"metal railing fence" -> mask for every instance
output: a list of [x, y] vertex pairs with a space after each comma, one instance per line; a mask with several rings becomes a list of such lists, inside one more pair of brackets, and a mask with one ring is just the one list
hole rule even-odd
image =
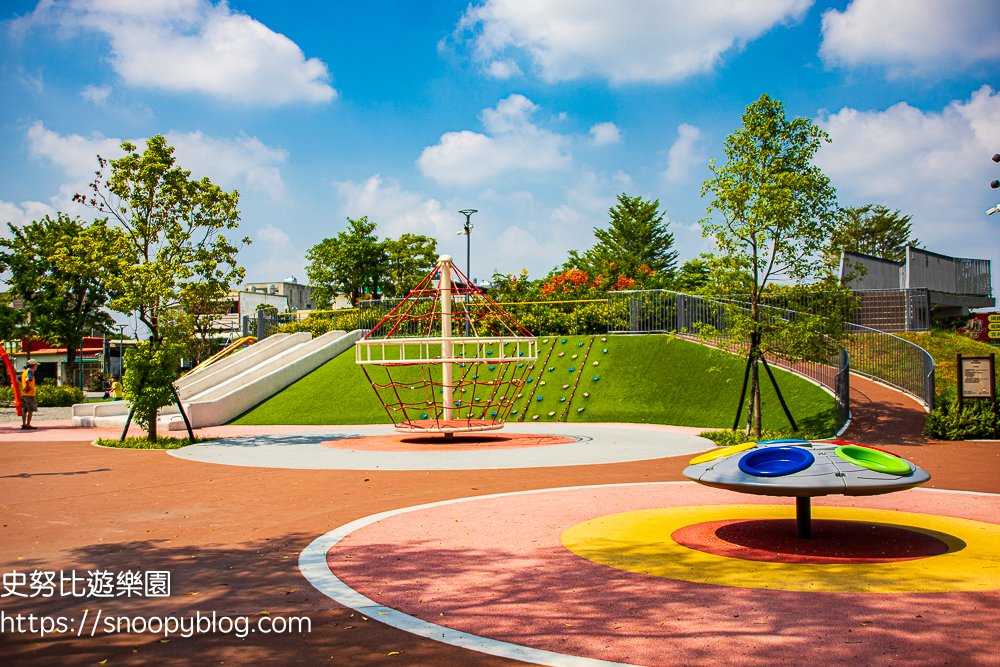
[[[672, 333], [727, 349], [740, 355], [749, 352], [750, 341], [733, 335], [730, 320], [733, 309], [746, 310], [739, 301], [726, 301], [665, 290], [609, 292], [608, 311], [608, 334], [653, 333]], [[850, 418], [850, 354], [842, 348], [831, 351], [822, 361], [810, 361], [793, 352], [786, 338], [780, 333], [765, 333], [764, 342], [768, 362], [812, 379], [832, 392], [835, 398], [834, 414], [836, 431], [840, 431]], [[791, 321], [799, 317], [797, 312], [763, 306], [763, 320], [773, 324], [779, 320]]]
[[[567, 335], [598, 334], [607, 332], [607, 299], [588, 300], [540, 301], [518, 302], [496, 302], [523, 327], [534, 335]], [[401, 303], [404, 299], [388, 299], [361, 301], [360, 306], [360, 328], [374, 329], [378, 322]], [[464, 336], [464, 326], [461, 299], [456, 299], [453, 308], [453, 332], [455, 336]], [[401, 335], [412, 336], [424, 335], [418, 331], [426, 331], [427, 324], [406, 323]], [[419, 300], [428, 304], [424, 308], [431, 309], [433, 298]], [[434, 333], [440, 335], [439, 323]]]
[[[838, 356], [821, 363], [805, 361], [791, 350], [779, 333], [764, 336], [769, 362], [806, 375], [832, 390], [844, 406], [849, 405], [849, 382], [846, 374], [852, 371], [893, 386], [914, 396], [930, 409], [934, 408], [934, 361], [929, 353], [913, 343], [874, 328], [852, 323], [847, 325], [849, 335], [843, 353], [846, 357]], [[745, 311], [745, 303], [661, 290], [609, 292], [608, 311], [608, 333], [667, 333], [690, 334], [736, 351], [746, 352], [750, 341], [733, 339], [728, 320], [729, 309], [736, 308]], [[778, 319], [788, 322], [796, 321], [801, 315], [796, 311], [763, 306], [764, 320], [776, 324]]]

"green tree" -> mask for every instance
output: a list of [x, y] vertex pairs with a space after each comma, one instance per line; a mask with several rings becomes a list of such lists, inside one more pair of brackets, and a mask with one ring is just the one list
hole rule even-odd
[[[751, 411], [754, 432], [758, 438], [761, 432], [759, 379], [757, 363], [768, 344], [768, 339], [794, 344], [796, 353], [817, 356], [827, 349], [823, 342], [831, 340], [818, 335], [806, 325], [817, 325], [835, 337], [842, 328], [836, 322], [843, 315], [832, 305], [788, 322], [763, 308], [761, 298], [772, 281], [781, 279], [795, 283], [812, 283], [823, 290], [837, 290], [819, 256], [834, 224], [836, 192], [823, 172], [811, 162], [822, 143], [830, 141], [828, 135], [807, 118], [787, 119], [783, 104], [765, 94], [747, 107], [742, 117], [743, 126], [727, 137], [724, 146], [727, 162], [718, 166], [713, 159], [708, 166], [714, 175], [702, 185], [702, 196], [713, 195], [702, 224], [705, 237], [713, 237], [732, 270], [733, 294], [746, 294], [747, 308], [732, 308], [728, 314], [733, 334], [750, 343], [748, 362], [752, 364]], [[710, 217], [717, 212], [722, 220]]]
[[630, 197], [624, 193], [618, 196], [618, 205], [609, 209], [610, 225], [607, 229], [593, 228], [597, 243], [581, 255], [576, 251], [570, 251], [569, 259], [563, 268], [585, 271], [591, 277], [601, 276], [608, 278], [621, 276], [634, 277], [640, 274], [643, 267], [648, 271], [666, 276], [673, 274], [678, 253], [672, 250], [674, 241], [673, 234], [667, 231], [669, 223], [664, 221], [665, 215], [659, 212], [659, 200], [645, 201], [641, 196]]
[[840, 210], [824, 251], [824, 259], [831, 268], [838, 268], [842, 252], [860, 253], [888, 260], [897, 261], [904, 261], [907, 246], [920, 247], [920, 241], [912, 236], [911, 216], [902, 214], [899, 210], [890, 211], [887, 207], [879, 205], [868, 205], [857, 207], [848, 207]]
[[529, 279], [528, 269], [523, 268], [520, 274], [501, 274], [495, 269], [491, 280], [492, 292], [491, 297], [498, 302], [524, 302], [537, 300], [540, 286], [542, 281]]
[[60, 212], [54, 219], [47, 215], [40, 220], [21, 227], [8, 223], [12, 238], [0, 240], [0, 263], [12, 274], [8, 281], [31, 319], [28, 334], [67, 349], [67, 371], [70, 378], [74, 377], [78, 351], [83, 347], [83, 339], [91, 330], [105, 332], [114, 324], [109, 314], [102, 309], [109, 301], [107, 274], [103, 267], [103, 260], [113, 250], [105, 220], [99, 220], [89, 224]]
[[233, 302], [227, 286], [213, 282], [187, 283], [181, 291], [179, 305], [167, 314], [174, 328], [173, 335], [166, 337], [176, 339], [183, 342], [182, 354], [196, 365], [213, 355], [220, 349], [220, 336], [218, 327], [221, 316], [227, 312]]
[[338, 294], [349, 294], [353, 306], [357, 306], [363, 294], [378, 295], [386, 275], [387, 251], [375, 234], [376, 225], [365, 216], [355, 220], [347, 217], [348, 227], [333, 238], [324, 239], [305, 253], [310, 263], [306, 269], [311, 284], [316, 286], [312, 295], [320, 309], [329, 308]]
[[398, 239], [387, 239], [382, 243], [386, 253], [386, 271], [389, 283], [387, 291], [391, 296], [399, 298], [404, 297], [435, 267], [438, 257], [435, 240], [426, 236], [405, 233]]
[[708, 285], [711, 279], [711, 265], [710, 256], [703, 255], [698, 258], [694, 258], [684, 263], [675, 275], [673, 286], [676, 291], [686, 293], [697, 293]]
[[[146, 428], [150, 441], [156, 441], [156, 409], [170, 403], [170, 383], [177, 377], [181, 341], [166, 336], [177, 336], [168, 315], [181, 305], [183, 295], [192, 283], [205, 283], [225, 289], [243, 279], [244, 269], [236, 263], [239, 247], [225, 237], [224, 231], [239, 228], [238, 191], [227, 192], [206, 178], [192, 180], [189, 172], [176, 165], [173, 149], [161, 135], [150, 137], [142, 154], [131, 142], [121, 144], [125, 157], [109, 160], [98, 156], [99, 170], [88, 195], [77, 194], [73, 199], [110, 216], [118, 225], [107, 229], [114, 249], [105, 259], [108, 286], [113, 295], [109, 307], [121, 313], [134, 313], [149, 331], [148, 344], [139, 346], [126, 360], [126, 367], [138, 374], [123, 382], [140, 424]], [[250, 238], [244, 238], [241, 243], [250, 244]]]

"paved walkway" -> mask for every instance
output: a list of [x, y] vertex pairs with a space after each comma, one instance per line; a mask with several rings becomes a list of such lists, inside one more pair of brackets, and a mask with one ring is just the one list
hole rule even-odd
[[[510, 469], [395, 471], [373, 470], [297, 470], [213, 465], [179, 458], [162, 451], [100, 449], [89, 444], [98, 430], [44, 425], [29, 436], [0, 424], [0, 571], [25, 570], [82, 571], [169, 570], [174, 588], [170, 598], [100, 600], [68, 597], [0, 599], [0, 612], [81, 618], [82, 612], [137, 616], [207, 613], [311, 617], [313, 631], [305, 635], [250, 634], [245, 640], [217, 633], [161, 641], [150, 635], [103, 634], [41, 638], [30, 634], [0, 634], [0, 653], [8, 665], [146, 665], [231, 664], [284, 665], [515, 665], [513, 660], [478, 653], [413, 635], [337, 604], [305, 581], [297, 566], [298, 556], [318, 537], [344, 524], [386, 511], [469, 496], [573, 486], [679, 481], [689, 455], [608, 464]], [[817, 621], [809, 626], [815, 635], [792, 636], [743, 609], [757, 609], [743, 589], [729, 589], [713, 612], [733, 606], [732, 619], [703, 624], [699, 596], [690, 597], [670, 621], [697, 649], [686, 664], [779, 664], [754, 650], [756, 637], [793, 648], [800, 642], [821, 641], [832, 647], [829, 663], [894, 664], [892, 646], [884, 638], [922, 641], [925, 664], [939, 664], [954, 656], [954, 664], [1000, 665], [995, 653], [981, 650], [977, 633], [954, 608], [899, 605], [900, 598], [884, 594], [869, 620], [844, 607], [844, 615], [858, 624]], [[878, 386], [853, 377], [855, 422], [847, 436], [860, 442], [891, 444], [933, 476], [930, 487], [1000, 494], [1000, 446], [989, 443], [935, 443], [919, 436], [923, 412], [909, 399], [878, 392]], [[887, 653], [876, 653], [857, 636], [884, 614], [902, 617], [905, 611], [914, 616], [905, 623], [878, 631]], [[926, 512], [935, 513], [935, 499], [957, 496], [922, 490]], [[757, 592], [749, 597], [777, 595], [793, 609], [796, 595], [825, 595]], [[978, 609], [998, 609], [996, 597], [978, 594]], [[732, 636], [743, 636], [750, 645], [742, 654], [733, 653]], [[268, 428], [243, 427], [245, 435], [266, 432]], [[806, 621], [816, 604], [801, 606]], [[787, 664], [802, 664], [791, 651]]]

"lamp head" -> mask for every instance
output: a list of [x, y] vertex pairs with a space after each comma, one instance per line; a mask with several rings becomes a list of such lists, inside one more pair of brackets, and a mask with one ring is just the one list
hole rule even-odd
[[1000, 153], [998, 153], [993, 155], [991, 159], [996, 163], [1000, 163]]
[[1000, 188], [1000, 180], [993, 180], [990, 184], [991, 189], [996, 189]]

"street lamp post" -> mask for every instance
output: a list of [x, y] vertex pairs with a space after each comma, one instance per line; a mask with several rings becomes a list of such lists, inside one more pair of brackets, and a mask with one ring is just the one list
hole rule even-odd
[[[459, 210], [458, 212], [466, 216], [466, 221], [462, 231], [457, 232], [457, 235], [465, 234], [467, 238], [467, 266], [466, 279], [471, 282], [471, 232], [473, 225], [470, 220], [471, 215], [479, 211], [473, 209]], [[470, 329], [469, 314], [466, 312], [466, 337], [469, 337]], [[469, 288], [471, 291], [471, 284]]]
[[123, 363], [124, 353], [123, 341], [124, 337], [124, 329], [126, 325], [116, 325], [120, 330], [119, 360], [119, 370], [118, 377], [123, 379], [124, 371], [124, 367]]
[[[996, 213], [1000, 212], [1000, 204], [997, 204], [996, 206], [986, 211], [987, 215], [992, 215]], [[990, 188], [996, 189], [1000, 188], [1000, 180], [993, 180], [990, 184]], [[995, 163], [1000, 163], [1000, 153], [998, 153], [993, 155], [991, 159]]]

